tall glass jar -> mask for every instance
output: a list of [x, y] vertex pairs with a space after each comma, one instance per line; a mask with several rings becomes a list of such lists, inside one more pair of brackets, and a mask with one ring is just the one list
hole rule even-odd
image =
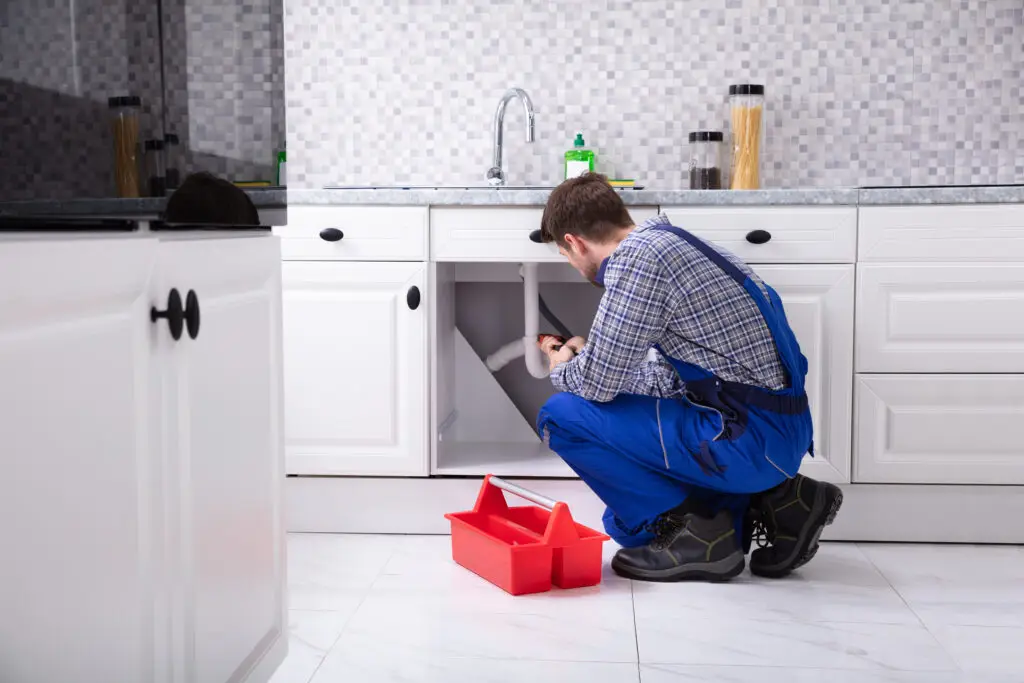
[[107, 104], [111, 112], [114, 154], [114, 167], [115, 183], [118, 196], [124, 198], [139, 198], [139, 125], [141, 102], [139, 97], [132, 96], [110, 97]]
[[763, 146], [765, 134], [764, 99], [765, 87], [759, 84], [738, 84], [729, 86], [729, 101], [732, 145], [731, 164], [732, 179], [731, 188], [735, 190], [749, 190], [761, 188]]
[[163, 139], [150, 139], [145, 141], [146, 175], [148, 179], [149, 197], [163, 197], [166, 193], [166, 170], [165, 147]]
[[717, 190], [722, 188], [722, 154], [721, 150], [724, 137], [722, 131], [694, 131], [689, 134], [689, 171], [690, 189], [712, 189]]
[[182, 153], [179, 136], [174, 133], [166, 133], [164, 139], [165, 147], [166, 169], [166, 185], [168, 190], [176, 190], [180, 183], [180, 174], [183, 167], [182, 157]]

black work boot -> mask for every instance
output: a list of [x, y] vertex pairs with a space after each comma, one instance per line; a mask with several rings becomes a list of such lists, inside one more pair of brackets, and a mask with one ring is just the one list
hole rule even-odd
[[669, 512], [658, 518], [649, 528], [656, 536], [648, 546], [618, 550], [611, 563], [613, 570], [621, 576], [637, 580], [670, 582], [688, 580], [727, 581], [743, 571], [745, 560], [737, 540], [731, 514], [724, 509], [712, 518], [702, 517], [694, 513]]
[[780, 578], [810, 561], [818, 551], [818, 541], [824, 527], [833, 522], [843, 500], [842, 492], [836, 485], [817, 481], [801, 475], [794, 477], [752, 499], [751, 506], [755, 539], [760, 547], [751, 554], [750, 572], [761, 577]]

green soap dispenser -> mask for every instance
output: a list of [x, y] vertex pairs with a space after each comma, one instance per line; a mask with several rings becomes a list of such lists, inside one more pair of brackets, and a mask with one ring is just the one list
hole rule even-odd
[[572, 149], [565, 152], [565, 178], [567, 179], [579, 176], [588, 173], [593, 172], [595, 168], [595, 153], [591, 150], [585, 149], [585, 143], [582, 132], [577, 132]]

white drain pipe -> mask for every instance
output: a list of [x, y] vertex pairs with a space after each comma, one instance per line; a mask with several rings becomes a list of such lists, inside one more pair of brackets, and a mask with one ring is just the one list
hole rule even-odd
[[538, 263], [533, 262], [521, 264], [521, 273], [524, 284], [524, 294], [525, 328], [523, 341], [526, 365], [529, 372], [534, 378], [542, 379], [549, 377], [549, 369], [547, 360], [544, 354], [537, 346], [537, 339], [540, 332], [539, 292]]

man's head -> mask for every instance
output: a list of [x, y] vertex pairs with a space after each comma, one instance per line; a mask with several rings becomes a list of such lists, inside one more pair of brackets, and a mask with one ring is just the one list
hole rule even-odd
[[190, 174], [168, 200], [163, 218], [169, 223], [182, 223], [218, 225], [259, 225], [260, 221], [257, 209], [244, 191], [231, 183], [206, 172]]
[[546, 204], [541, 223], [541, 233], [543, 241], [556, 243], [561, 254], [587, 279], [594, 280], [603, 261], [635, 226], [618, 192], [610, 186], [604, 176], [590, 173], [564, 182], [553, 191]]

